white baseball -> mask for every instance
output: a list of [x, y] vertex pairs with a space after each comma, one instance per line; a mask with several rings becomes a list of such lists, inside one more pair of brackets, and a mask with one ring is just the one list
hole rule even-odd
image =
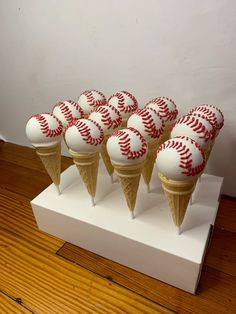
[[62, 124], [56, 117], [49, 113], [44, 113], [42, 114], [36, 114], [31, 117], [28, 121], [26, 125], [26, 130], [25, 128], [27, 138], [28, 138], [32, 145], [36, 147], [44, 147], [51, 146], [55, 145], [61, 141], [63, 128]]
[[203, 150], [206, 150], [207, 148], [211, 143], [215, 135], [215, 130], [211, 124], [205, 117], [196, 115], [185, 115], [175, 122], [175, 123], [172, 127], [170, 137], [173, 138], [177, 136], [186, 136], [194, 140], [201, 146]]
[[120, 91], [122, 92], [118, 92], [110, 97], [108, 100], [108, 104], [114, 106], [121, 114], [123, 120], [126, 120], [130, 115], [131, 114], [136, 111], [138, 107], [138, 103], [136, 99], [132, 94], [127, 91]]
[[164, 122], [156, 111], [151, 108], [142, 108], [144, 109], [139, 109], [131, 115], [128, 119], [127, 123], [127, 127], [132, 127], [138, 130], [144, 137], [147, 141], [148, 141], [152, 139], [156, 139], [160, 137], [164, 130]]
[[127, 129], [120, 130], [113, 133], [109, 138], [107, 142], [107, 150], [111, 160], [112, 161], [117, 164], [121, 164], [125, 165], [132, 164], [136, 164], [141, 162], [145, 160], [146, 156], [147, 148], [147, 143], [146, 141], [139, 131], [133, 128], [125, 128]]
[[107, 105], [103, 105], [105, 106], [99, 106], [94, 109], [90, 114], [88, 118], [92, 120], [97, 122], [101, 127], [103, 130], [105, 135], [109, 134], [116, 130], [120, 125], [122, 122], [121, 114], [119, 112], [115, 107]]
[[206, 116], [215, 127], [219, 130], [223, 127], [224, 123], [224, 117], [220, 109], [214, 106], [210, 105], [202, 105], [200, 106], [194, 107], [190, 112], [190, 114], [195, 113], [201, 114]]
[[168, 126], [172, 124], [175, 120], [178, 114], [178, 111], [176, 105], [173, 100], [170, 99], [166, 97], [158, 97], [148, 102], [145, 106], [145, 108], [151, 108], [157, 111], [162, 119], [164, 120], [166, 126]]
[[85, 115], [87, 115], [96, 107], [101, 105], [105, 105], [107, 101], [106, 100], [105, 96], [100, 91], [94, 90], [87, 90], [80, 95], [78, 99], [78, 104], [83, 110]]
[[53, 115], [55, 115], [62, 123], [64, 128], [66, 128], [73, 120], [74, 119], [79, 119], [84, 117], [84, 113], [81, 107], [75, 102], [71, 100], [67, 100], [65, 101], [61, 101], [56, 104], [53, 109]]
[[95, 122], [91, 120], [87, 119], [80, 119], [78, 120], [74, 120], [68, 128], [66, 129], [65, 134], [65, 140], [69, 148], [74, 151], [81, 153], [92, 153], [97, 152], [104, 138], [104, 134], [100, 126]]
[[159, 172], [165, 176], [169, 179], [182, 181], [185, 180], [191, 180], [195, 179], [198, 174], [204, 169], [205, 163], [205, 159], [204, 154], [200, 146], [193, 140], [187, 137], [177, 137], [169, 140], [163, 143], [159, 148], [157, 152], [156, 163]]

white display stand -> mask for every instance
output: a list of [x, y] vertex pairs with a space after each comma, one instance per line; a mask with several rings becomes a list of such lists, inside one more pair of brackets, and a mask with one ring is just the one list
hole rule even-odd
[[187, 212], [181, 228], [182, 234], [178, 235], [172, 220], [171, 214], [155, 169], [151, 185], [151, 193], [147, 193], [147, 188], [141, 177], [135, 212], [136, 218], [132, 220], [119, 184], [118, 182], [112, 184], [110, 179], [105, 170], [101, 161], [100, 163], [97, 187], [96, 206], [92, 208], [90, 197], [82, 182], [76, 167], [72, 166], [62, 173], [61, 182], [62, 195], [58, 195], [54, 185], [51, 185], [35, 198], [31, 203], [39, 229], [56, 236], [64, 240], [117, 262], [191, 293], [195, 293], [197, 286], [210, 233], [211, 227], [214, 223], [218, 208], [218, 200], [223, 182], [223, 178], [210, 175], [202, 174], [201, 182], [197, 184], [193, 197], [193, 204], [188, 206]]

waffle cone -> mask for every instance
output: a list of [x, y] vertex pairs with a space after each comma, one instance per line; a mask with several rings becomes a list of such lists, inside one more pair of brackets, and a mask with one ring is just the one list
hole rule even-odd
[[147, 155], [142, 171], [142, 175], [144, 180], [147, 185], [150, 183], [152, 175], [154, 165], [156, 156], [155, 155], [157, 149], [159, 145], [159, 139], [155, 139], [148, 142], [148, 151]]
[[159, 172], [159, 177], [162, 183], [163, 188], [171, 210], [173, 220], [176, 226], [180, 226], [182, 224], [188, 205], [190, 199], [196, 183], [196, 180], [190, 181], [180, 181], [170, 180], [164, 176], [160, 173]]
[[160, 137], [159, 141], [159, 145], [160, 145], [166, 141], [170, 138], [170, 126], [165, 126], [164, 131]]
[[127, 127], [127, 120], [129, 119], [122, 119], [122, 122], [119, 127], [119, 130], [121, 130]]
[[139, 184], [143, 166], [143, 162], [138, 164], [132, 165], [122, 165], [113, 163], [114, 169], [120, 180], [121, 186], [126, 199], [127, 205], [131, 212], [133, 212], [134, 208], [135, 208], [136, 200]]
[[36, 152], [39, 157], [41, 160], [46, 170], [53, 182], [56, 186], [59, 186], [60, 182], [61, 164], [61, 142], [56, 145], [51, 147], [36, 147]]
[[215, 143], [215, 138], [207, 148], [205, 151], [204, 149], [206, 164], [208, 160], [210, 156], [210, 155]]
[[98, 152], [89, 154], [86, 154], [78, 153], [70, 149], [69, 151], [72, 156], [74, 162], [78, 169], [89, 194], [94, 198], [96, 193], [97, 178], [99, 162], [99, 154]]
[[101, 146], [101, 156], [105, 165], [107, 171], [110, 176], [114, 173], [114, 168], [112, 164], [111, 163], [110, 157], [109, 157], [106, 146], [108, 138], [109, 138], [109, 135], [106, 135], [104, 138], [104, 139]]

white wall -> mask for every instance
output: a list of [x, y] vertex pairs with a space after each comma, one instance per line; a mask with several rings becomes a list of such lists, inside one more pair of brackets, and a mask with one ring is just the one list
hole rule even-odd
[[0, 89], [1, 100], [0, 121], [0, 135], [4, 136], [8, 141], [25, 145], [29, 145], [24, 133], [24, 127], [27, 120], [33, 113], [49, 111], [55, 102], [67, 98], [76, 99], [83, 90], [93, 88], [103, 91], [107, 96], [122, 89], [130, 90], [137, 98], [141, 106], [147, 101], [156, 96], [167, 96], [174, 99], [181, 113], [186, 113], [192, 106], [207, 103], [221, 107], [225, 117], [225, 126], [217, 140], [208, 168], [210, 173], [225, 176], [224, 193], [236, 196], [235, 179], [236, 175], [235, 158], [236, 126], [235, 122], [236, 110], [236, 43], [235, 39], [236, 21], [236, 2], [232, 0], [137, 0], [34, 0], [0, 0], [0, 76], [1, 80]]

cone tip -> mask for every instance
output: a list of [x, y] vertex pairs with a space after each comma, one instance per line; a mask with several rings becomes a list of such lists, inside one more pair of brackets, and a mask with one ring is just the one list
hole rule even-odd
[[91, 197], [91, 202], [93, 207], [95, 207], [96, 203], [95, 202], [94, 197]]
[[181, 227], [180, 226], [176, 226], [176, 230], [178, 235], [181, 235]]
[[60, 194], [61, 196], [61, 193], [59, 185], [55, 185], [59, 196]]
[[110, 177], [111, 179], [111, 180], [112, 185], [115, 181], [114, 182], [114, 177], [112, 173]]

